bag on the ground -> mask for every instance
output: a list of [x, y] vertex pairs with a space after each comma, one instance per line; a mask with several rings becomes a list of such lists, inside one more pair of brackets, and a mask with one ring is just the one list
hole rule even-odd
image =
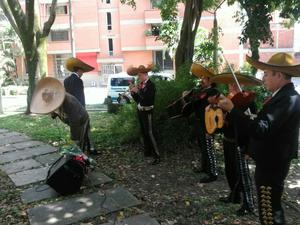
[[66, 154], [62, 156], [49, 168], [48, 173], [46, 180], [46, 183], [50, 186], [57, 192], [62, 195], [66, 195], [73, 194], [79, 191], [83, 181], [84, 177], [87, 172], [87, 166], [85, 161], [83, 157], [79, 156], [75, 156], [70, 154]]

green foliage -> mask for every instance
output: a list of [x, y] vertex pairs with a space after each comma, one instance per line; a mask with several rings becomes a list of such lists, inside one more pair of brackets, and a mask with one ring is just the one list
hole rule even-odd
[[121, 107], [117, 114], [100, 114], [106, 117], [101, 120], [98, 119], [99, 115], [93, 114], [92, 119], [92, 137], [96, 142], [98, 146], [104, 147], [108, 147], [119, 146], [122, 144], [137, 141], [139, 132], [139, 127], [137, 119], [137, 113], [135, 104], [126, 104]]
[[[213, 67], [214, 65], [214, 52], [216, 47], [217, 47], [217, 50], [221, 50], [221, 48], [218, 48], [215, 44], [214, 42], [212, 33], [206, 34], [206, 32], [202, 29], [198, 29], [195, 41], [195, 45], [194, 60], [199, 62], [203, 65], [207, 67]], [[219, 28], [218, 33], [222, 31]], [[219, 66], [218, 64], [217, 62], [217, 66]]]

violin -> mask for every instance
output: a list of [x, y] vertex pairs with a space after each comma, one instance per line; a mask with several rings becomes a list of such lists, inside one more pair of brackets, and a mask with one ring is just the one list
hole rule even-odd
[[[228, 65], [232, 74], [234, 82], [237, 86], [238, 89], [236, 93], [231, 92], [227, 97], [233, 102], [234, 106], [238, 108], [243, 110], [247, 109], [247, 113], [251, 116], [251, 112], [249, 108], [249, 107], [254, 100], [256, 96], [257, 95], [253, 92], [249, 91], [243, 91], [235, 74], [231, 66], [226, 59], [222, 53], [222, 55], [225, 61]], [[218, 95], [214, 103], [212, 103], [213, 107], [209, 107], [205, 112], [205, 121], [206, 129], [209, 134], [213, 134], [218, 128], [222, 128], [224, 124], [224, 120], [225, 116], [222, 110], [216, 106], [219, 100]]]

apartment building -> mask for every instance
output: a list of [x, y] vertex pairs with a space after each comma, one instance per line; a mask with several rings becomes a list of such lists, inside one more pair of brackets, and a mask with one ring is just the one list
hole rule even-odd
[[[172, 58], [168, 53], [168, 50], [161, 41], [156, 41], [156, 38], [159, 33], [159, 26], [162, 22], [159, 11], [155, 6], [161, 0], [138, 0], [136, 10], [126, 5], [122, 5], [119, 0], [58, 0], [58, 6], [56, 10], [57, 15], [48, 38], [48, 70], [49, 76], [53, 76], [63, 80], [69, 73], [65, 70], [64, 65], [65, 60], [73, 55], [95, 67], [95, 70], [89, 73], [83, 77], [87, 86], [97, 86], [104, 82], [108, 74], [117, 73], [125, 70], [131, 65], [148, 64], [153, 63], [159, 66], [160, 69], [168, 72], [173, 71], [174, 65]], [[225, 5], [217, 11], [217, 16], [219, 25], [222, 29], [222, 34], [220, 37], [220, 44], [224, 51], [226, 57], [229, 62], [236, 65], [236, 69], [244, 64], [245, 54], [249, 53], [247, 45], [240, 45], [238, 37], [241, 32], [241, 26], [235, 22], [233, 15], [238, 8], [229, 7]], [[266, 45], [261, 46], [262, 60], [266, 59], [273, 53], [282, 51], [291, 53], [295, 53], [297, 60], [300, 61], [300, 43], [299, 24], [289, 29], [282, 26], [278, 15], [274, 13], [274, 20], [271, 25], [274, 38], [274, 46]], [[42, 24], [46, 21], [49, 15], [51, 4], [51, 0], [39, 0], [40, 19]], [[200, 26], [209, 31], [212, 29], [214, 16], [208, 12], [204, 12], [202, 16]], [[182, 19], [184, 9], [184, 5], [179, 5], [179, 19]]]

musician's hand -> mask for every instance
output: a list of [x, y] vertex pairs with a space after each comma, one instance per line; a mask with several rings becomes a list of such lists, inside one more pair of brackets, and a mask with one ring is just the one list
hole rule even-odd
[[206, 106], [205, 111], [209, 111], [209, 110], [211, 107], [211, 105], [207, 105], [209, 106]]
[[218, 107], [219, 107], [225, 111], [230, 112], [233, 108], [234, 106], [231, 100], [222, 95], [219, 98]]
[[214, 96], [207, 97], [209, 98], [207, 99], [209, 104], [217, 104], [218, 100], [218, 97], [220, 97], [216, 95]]
[[137, 93], [138, 91], [138, 87], [137, 86], [133, 86], [130, 90], [130, 92]]
[[186, 90], [182, 92], [182, 97], [184, 97], [190, 92]]
[[50, 115], [52, 119], [54, 119], [58, 116], [55, 112], [51, 112]]
[[251, 158], [249, 155], [245, 154], [245, 158], [244, 156], [245, 160], [250, 160]]

